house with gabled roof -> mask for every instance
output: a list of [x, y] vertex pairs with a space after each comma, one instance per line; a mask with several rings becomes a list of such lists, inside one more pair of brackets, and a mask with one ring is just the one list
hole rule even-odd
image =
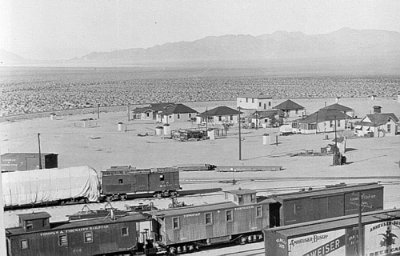
[[352, 117], [354, 117], [354, 109], [351, 108], [337, 103], [330, 105], [323, 108], [321, 109], [332, 110], [337, 110], [343, 112], [343, 113]]
[[196, 121], [198, 124], [207, 123], [205, 122], [212, 124], [223, 124], [225, 123], [234, 124], [238, 123], [238, 119], [239, 111], [226, 106], [220, 106], [206, 111], [202, 113], [197, 116]]
[[271, 110], [261, 111], [256, 111], [250, 116], [251, 120], [251, 124], [252, 123], [257, 127], [264, 127], [264, 128], [276, 125], [280, 124], [279, 123], [279, 110], [273, 109], [269, 109]]
[[159, 110], [156, 115], [156, 119], [158, 122], [167, 123], [178, 122], [182, 122], [190, 121], [194, 118], [195, 118], [198, 113], [197, 111], [183, 104], [172, 104], [174, 105], [169, 105], [165, 107], [160, 111]]
[[132, 112], [133, 113], [133, 117], [134, 119], [143, 120], [156, 120], [157, 118], [157, 114], [158, 112], [163, 110], [168, 107], [175, 105], [174, 103], [152, 103], [147, 106], [135, 108]]
[[305, 108], [297, 103], [289, 99], [273, 107], [273, 109], [279, 110], [280, 111], [279, 115], [283, 118], [294, 118], [303, 117], [301, 116], [305, 115]]
[[352, 119], [352, 117], [343, 113], [342, 111], [334, 109], [321, 109], [316, 112], [308, 116], [292, 121], [292, 128], [297, 132], [307, 134], [322, 132], [331, 132], [335, 131], [335, 122], [336, 124], [336, 131], [341, 131], [346, 129], [347, 122]]
[[359, 136], [371, 136], [375, 137], [392, 136], [396, 135], [398, 130], [398, 126], [399, 118], [393, 113], [375, 113], [371, 114], [367, 114], [360, 122], [355, 122], [355, 133]]

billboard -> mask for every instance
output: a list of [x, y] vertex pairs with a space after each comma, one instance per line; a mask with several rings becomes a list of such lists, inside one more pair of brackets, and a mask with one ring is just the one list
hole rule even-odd
[[400, 220], [390, 220], [388, 221], [384, 221], [373, 223], [374, 224], [365, 225], [364, 233], [365, 239], [365, 247], [364, 252], [366, 256], [375, 255], [392, 255], [396, 253], [400, 253]]
[[319, 233], [310, 235], [293, 238], [288, 239], [288, 256], [321, 256], [325, 255], [334, 256], [341, 256], [346, 255], [346, 229], [340, 229], [332, 231]]

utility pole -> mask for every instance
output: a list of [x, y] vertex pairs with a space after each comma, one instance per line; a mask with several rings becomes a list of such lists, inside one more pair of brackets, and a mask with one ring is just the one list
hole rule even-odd
[[208, 108], [206, 107], [205, 117], [206, 119], [206, 133], [208, 130]]
[[358, 249], [358, 255], [362, 256], [363, 254], [364, 256], [363, 239], [362, 221], [362, 192], [359, 192], [358, 195], [359, 199], [358, 212]]
[[130, 105], [128, 102], [127, 109], [128, 121], [130, 121]]
[[258, 113], [257, 109], [255, 113], [256, 117], [256, 130], [258, 130]]
[[38, 142], [39, 156], [39, 169], [42, 169], [42, 163], [41, 154], [40, 139], [40, 133], [38, 133]]
[[99, 119], [99, 114], [100, 110], [99, 112], [100, 107], [100, 103], [98, 103], [97, 106], [97, 119]]
[[241, 151], [241, 124], [240, 109], [240, 105], [238, 108], [239, 111], [238, 116], [239, 121], [238, 119], [239, 123], [239, 160], [242, 160]]

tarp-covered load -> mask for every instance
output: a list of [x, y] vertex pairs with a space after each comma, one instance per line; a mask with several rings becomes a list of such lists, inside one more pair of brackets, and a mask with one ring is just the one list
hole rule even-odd
[[86, 198], [90, 201], [98, 201], [100, 194], [100, 182], [96, 172], [93, 168], [86, 166], [58, 169], [44, 169], [25, 171], [21, 171], [2, 173], [2, 185], [4, 204], [6, 206], [14, 206], [30, 204], [40, 204], [42, 203], [68, 199]]

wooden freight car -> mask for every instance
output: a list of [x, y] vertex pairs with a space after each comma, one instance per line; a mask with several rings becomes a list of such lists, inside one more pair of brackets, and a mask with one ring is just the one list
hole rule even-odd
[[74, 255], [78, 256], [97, 255], [105, 255], [119, 253], [131, 253], [144, 250], [144, 240], [140, 241], [140, 231], [145, 227], [149, 227], [148, 218], [141, 214], [137, 213], [117, 218], [106, 217], [94, 218], [76, 221], [57, 223], [49, 223], [50, 214], [43, 212], [36, 212], [38, 213], [24, 214], [19, 215], [20, 219], [20, 226], [15, 228], [10, 228], [6, 230], [8, 256], [53, 256]]
[[150, 212], [154, 219], [153, 225], [154, 233], [159, 235], [154, 239], [167, 248], [171, 253], [191, 251], [201, 246], [224, 242], [237, 241], [243, 243], [247, 241], [262, 241], [262, 228], [268, 224], [269, 205], [272, 201], [266, 198], [256, 198], [256, 191], [244, 189], [243, 190], [226, 191], [226, 198], [232, 200], [227, 202], [162, 210]]
[[41, 162], [43, 170], [44, 169], [58, 168], [58, 154], [48, 153], [44, 153], [40, 154], [40, 161], [39, 159], [39, 153], [6, 153], [1, 155], [1, 172], [23, 171], [39, 169], [40, 162]]
[[277, 202], [270, 205], [270, 227], [281, 226], [310, 221], [353, 214], [358, 212], [359, 198], [359, 193], [362, 192], [362, 211], [365, 212], [383, 209], [383, 186], [376, 183], [366, 183], [353, 185], [340, 184], [327, 187], [323, 189], [302, 191], [293, 193], [283, 194], [271, 196]]
[[[357, 214], [291, 225], [264, 230], [265, 238], [265, 256], [295, 256], [302, 255], [306, 256], [327, 255], [358, 256], [356, 255], [400, 255], [400, 210], [393, 209], [368, 212], [362, 214], [361, 223]], [[359, 239], [359, 223], [361, 226], [361, 239]], [[361, 246], [358, 244], [361, 240]]]
[[129, 166], [115, 166], [102, 172], [102, 194], [109, 197], [116, 198], [120, 198], [124, 199], [129, 194], [142, 193], [140, 192], [151, 193], [158, 197], [164, 196], [177, 195], [177, 191], [180, 189], [179, 176], [179, 170], [176, 168], [163, 168], [141, 169], [136, 169]]

